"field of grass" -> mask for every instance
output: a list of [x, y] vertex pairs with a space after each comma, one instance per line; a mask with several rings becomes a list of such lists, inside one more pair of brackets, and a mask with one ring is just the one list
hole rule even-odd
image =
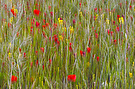
[[135, 23], [134, 19], [135, 15], [135, 0], [0, 0], [0, 89], [135, 89], [135, 68], [134, 64], [135, 58]]

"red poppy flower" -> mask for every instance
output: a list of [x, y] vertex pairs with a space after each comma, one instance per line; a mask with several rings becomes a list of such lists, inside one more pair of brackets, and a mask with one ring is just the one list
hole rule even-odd
[[73, 23], [74, 25], [76, 21], [74, 20], [76, 19], [73, 19]]
[[49, 61], [50, 65], [52, 62], [52, 60], [50, 58]]
[[53, 12], [50, 12], [50, 15], [53, 16]]
[[36, 60], [36, 66], [38, 66], [38, 60]]
[[117, 15], [117, 19], [121, 18], [120, 17], [120, 15]]
[[55, 42], [59, 41], [58, 40], [57, 36], [56, 38], [55, 36]]
[[19, 32], [17, 32], [17, 37], [19, 37]]
[[58, 40], [57, 43], [59, 47], [60, 42]]
[[35, 51], [35, 54], [38, 55], [38, 51]]
[[40, 23], [38, 22], [36, 22], [36, 27], [39, 27]]
[[111, 31], [111, 37], [113, 35], [113, 31]]
[[48, 6], [49, 10], [51, 9], [51, 6]]
[[109, 35], [110, 31], [109, 28], [107, 31], [108, 35]]
[[114, 41], [114, 44], [116, 44], [116, 38]]
[[42, 47], [40, 48], [41, 52], [45, 53], [44, 52], [44, 48]]
[[97, 12], [97, 8], [94, 8], [94, 11]]
[[80, 52], [81, 56], [83, 56], [83, 51], [81, 49]]
[[11, 27], [11, 23], [8, 23], [8, 27]]
[[42, 65], [43, 71], [44, 69], [44, 65]]
[[99, 63], [99, 57], [97, 55], [97, 60]]
[[43, 37], [46, 38], [45, 32], [43, 31], [42, 30]]
[[68, 81], [70, 81], [75, 82], [76, 80], [76, 75], [74, 74], [72, 75], [68, 75], [68, 79], [67, 77]]
[[12, 83], [17, 82], [17, 77], [12, 75], [11, 80]]
[[19, 52], [21, 52], [21, 48], [19, 48]]
[[71, 46], [72, 44], [70, 41], [69, 45]]
[[98, 33], [95, 33], [95, 37], [98, 38]]
[[16, 14], [14, 10], [15, 9], [11, 9], [12, 14], [15, 16], [16, 16]]
[[129, 7], [131, 11], [132, 7], [132, 6], [130, 5]]
[[49, 23], [46, 23], [46, 27], [50, 26], [49, 25]]
[[81, 1], [79, 4], [80, 8], [81, 6]]
[[69, 47], [69, 51], [72, 51], [72, 47], [70, 45]]
[[24, 53], [24, 59], [26, 57], [26, 53]]
[[36, 9], [35, 8], [34, 13], [35, 15], [39, 16], [40, 11]]
[[87, 47], [87, 52], [90, 53], [91, 49], [92, 48]]

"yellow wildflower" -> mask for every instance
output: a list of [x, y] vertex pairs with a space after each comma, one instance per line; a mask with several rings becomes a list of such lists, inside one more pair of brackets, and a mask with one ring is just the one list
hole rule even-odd
[[60, 37], [59, 35], [59, 39], [62, 40], [63, 40], [62, 34]]
[[106, 23], [109, 24], [109, 20], [107, 19], [106, 18]]
[[13, 19], [13, 17], [10, 18], [10, 23], [12, 23]]
[[109, 12], [110, 16], [111, 16], [111, 14], [113, 13]]
[[12, 53], [9, 52], [8, 55], [10, 58], [12, 55]]
[[134, 66], [134, 61], [133, 63], [133, 68]]
[[70, 26], [70, 33], [73, 33], [74, 31], [73, 27]]
[[82, 16], [82, 12], [80, 12], [80, 16]]
[[96, 14], [96, 16], [95, 21], [98, 17], [98, 14]]
[[18, 70], [18, 63], [16, 66]]
[[76, 85], [76, 89], [78, 89], [78, 85]]
[[129, 72], [129, 75], [131, 79], [132, 77], [132, 73]]
[[66, 39], [66, 42], [68, 42], [68, 39]]
[[124, 24], [124, 20], [122, 16], [120, 19], [119, 17], [119, 22], [123, 24]]
[[9, 47], [11, 47], [11, 43], [9, 43]]
[[43, 80], [42, 82], [42, 87], [43, 85]]
[[61, 24], [63, 24], [63, 20], [62, 20], [59, 18], [58, 17], [59, 24], [63, 25]]
[[17, 8], [16, 10], [15, 8], [14, 11], [17, 15], [18, 11]]
[[66, 32], [66, 27], [63, 27], [62, 30]]

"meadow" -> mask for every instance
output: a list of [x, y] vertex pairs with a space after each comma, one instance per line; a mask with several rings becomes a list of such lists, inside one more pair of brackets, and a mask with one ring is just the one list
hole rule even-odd
[[134, 19], [135, 15], [135, 0], [0, 0], [0, 89], [135, 89], [135, 69], [134, 65], [135, 57], [135, 23]]

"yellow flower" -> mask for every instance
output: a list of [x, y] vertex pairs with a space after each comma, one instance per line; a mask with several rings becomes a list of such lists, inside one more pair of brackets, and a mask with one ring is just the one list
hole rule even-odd
[[43, 85], [43, 80], [42, 82], [42, 87]]
[[63, 40], [62, 34], [60, 37], [59, 35], [59, 39], [62, 40]]
[[80, 12], [80, 16], [82, 16], [82, 12]]
[[16, 10], [15, 8], [14, 11], [17, 15], [18, 11], [17, 8]]
[[76, 89], [78, 89], [78, 85], [76, 85]]
[[11, 43], [9, 43], [9, 47], [11, 47]]
[[68, 42], [68, 39], [66, 39], [66, 42]]
[[13, 17], [10, 18], [10, 23], [12, 23], [13, 19]]
[[66, 27], [63, 27], [62, 30], [66, 32]]
[[133, 68], [134, 66], [134, 61], [133, 63]]
[[18, 70], [18, 63], [16, 66]]
[[111, 16], [111, 14], [113, 13], [109, 12], [110, 16]]
[[70, 26], [70, 33], [73, 33], [74, 31], [73, 27]]
[[9, 52], [8, 55], [10, 58], [12, 55], [12, 53]]
[[106, 23], [109, 24], [109, 20], [107, 19], [106, 18]]
[[131, 79], [132, 77], [132, 73], [129, 72], [129, 75]]
[[98, 17], [98, 14], [96, 14], [96, 16], [95, 21]]
[[123, 24], [124, 24], [124, 20], [122, 16], [120, 19], [119, 17], [119, 22]]
[[63, 24], [63, 20], [60, 20], [60, 18], [58, 18], [59, 24], [63, 25], [61, 24]]

